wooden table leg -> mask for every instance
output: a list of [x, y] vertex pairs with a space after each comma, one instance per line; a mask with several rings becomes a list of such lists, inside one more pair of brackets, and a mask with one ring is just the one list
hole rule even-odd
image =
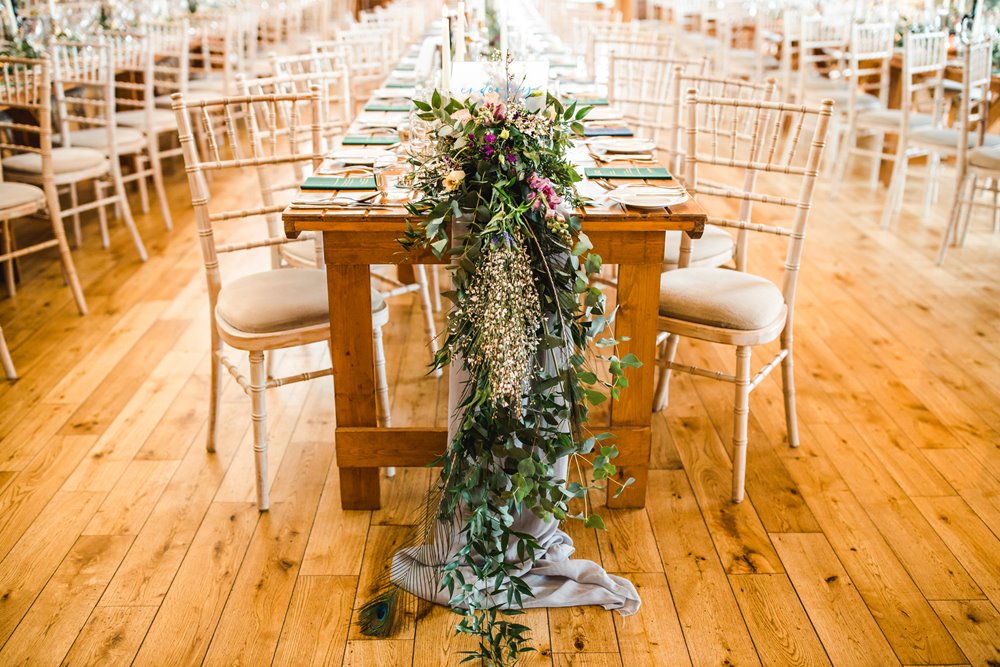
[[[618, 299], [619, 309], [616, 319], [615, 334], [620, 339], [625, 337], [629, 338], [619, 346], [619, 356], [634, 353], [644, 364], [639, 368], [626, 370], [629, 386], [622, 392], [620, 400], [611, 404], [611, 433], [618, 426], [647, 427], [642, 443], [633, 439], [619, 443], [620, 456], [631, 463], [618, 468], [618, 481], [622, 483], [631, 476], [636, 481], [618, 497], [613, 496], [618, 487], [613, 484], [609, 486], [608, 506], [615, 508], [642, 508], [645, 504], [649, 457], [649, 427], [651, 423], [654, 385], [656, 327], [659, 299], [659, 282], [662, 265], [658, 262], [635, 265], [620, 265], [618, 280]], [[662, 248], [662, 236], [660, 236], [659, 247]], [[625, 451], [627, 446], [635, 451]]]
[[[376, 405], [371, 318], [371, 299], [369, 266], [327, 264], [327, 274], [331, 328], [331, 353], [334, 375], [337, 428], [376, 426]], [[343, 509], [369, 510], [378, 509], [380, 505], [379, 472], [378, 467], [352, 468], [340, 467], [339, 471], [340, 479], [341, 503]]]

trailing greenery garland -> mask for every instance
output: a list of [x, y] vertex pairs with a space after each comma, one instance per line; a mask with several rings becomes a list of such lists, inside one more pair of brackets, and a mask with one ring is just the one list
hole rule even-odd
[[[454, 290], [447, 295], [453, 302], [446, 338], [434, 360], [434, 367], [463, 362], [470, 376], [459, 408], [464, 414], [446, 454], [441, 458], [439, 522], [461, 517], [464, 545], [443, 569], [441, 587], [449, 591], [451, 607], [464, 614], [456, 630], [478, 637], [478, 649], [468, 657], [493, 665], [511, 664], [530, 648], [527, 627], [513, 618], [533, 591], [515, 573], [544, 555], [534, 537], [513, 531], [514, 516], [530, 511], [543, 520], [579, 519], [589, 528], [604, 528], [603, 520], [592, 511], [587, 495], [614, 476], [617, 451], [608, 433], [592, 433], [587, 430], [588, 407], [616, 397], [627, 384], [624, 369], [641, 365], [633, 354], [618, 359], [603, 292], [589, 283], [602, 264], [572, 211], [581, 203], [574, 186], [582, 178], [565, 156], [589, 108], [565, 107], [551, 95], [528, 100], [544, 108], [529, 112], [524, 99], [503, 101], [495, 92], [478, 101], [447, 100], [435, 91], [430, 103], [416, 102], [420, 118], [433, 124], [429, 149], [414, 157], [410, 183], [421, 197], [408, 208], [423, 221], [410, 227], [401, 242], [406, 249], [429, 248], [440, 258], [450, 253]], [[559, 478], [553, 466], [565, 456], [578, 481]], [[505, 554], [515, 542], [519, 563], [506, 562]], [[594, 359], [607, 366], [604, 381], [592, 367]], [[571, 512], [569, 501], [582, 498], [582, 512]], [[603, 354], [587, 354], [593, 343]]]

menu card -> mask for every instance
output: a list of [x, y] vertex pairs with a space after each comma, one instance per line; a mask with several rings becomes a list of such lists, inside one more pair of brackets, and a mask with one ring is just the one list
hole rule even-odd
[[660, 167], [587, 167], [584, 171], [586, 177], [591, 179], [598, 178], [606, 179], [610, 178], [629, 179], [672, 179], [672, 176], [666, 168]]
[[375, 176], [350, 177], [317, 176], [309, 176], [300, 188], [306, 190], [377, 190], [376, 181]]

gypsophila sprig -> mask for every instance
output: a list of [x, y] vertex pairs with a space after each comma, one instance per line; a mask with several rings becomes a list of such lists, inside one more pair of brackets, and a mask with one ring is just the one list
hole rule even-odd
[[[440, 590], [448, 590], [452, 607], [464, 615], [456, 630], [477, 637], [479, 647], [467, 657], [491, 665], [510, 665], [531, 649], [527, 627], [516, 622], [517, 614], [533, 591], [517, 574], [545, 553], [533, 537], [513, 531], [514, 516], [530, 511], [543, 520], [581, 519], [588, 527], [603, 528], [602, 518], [592, 512], [587, 494], [613, 481], [620, 491], [629, 484], [614, 482], [616, 449], [606, 433], [592, 433], [587, 429], [588, 408], [627, 387], [626, 369], [640, 365], [635, 356], [589, 355], [591, 344], [613, 349], [616, 342], [608, 331], [615, 314], [607, 311], [604, 294], [589, 282], [602, 265], [573, 212], [581, 202], [574, 185], [582, 179], [566, 155], [589, 108], [565, 107], [552, 96], [505, 99], [496, 93], [462, 102], [434, 93], [429, 103], [415, 102], [421, 119], [433, 124], [427, 149], [412, 157], [408, 183], [420, 196], [407, 208], [419, 218], [400, 241], [406, 250], [431, 249], [439, 258], [450, 257], [454, 289], [447, 294], [453, 303], [447, 333], [433, 366], [464, 363], [469, 377], [461, 398], [462, 420], [441, 460], [439, 521], [459, 519], [463, 545], [440, 570]], [[556, 474], [556, 462], [566, 456], [575, 481]], [[380, 607], [372, 605], [372, 617], [381, 620]], [[606, 372], [599, 374], [591, 364], [604, 363]]]

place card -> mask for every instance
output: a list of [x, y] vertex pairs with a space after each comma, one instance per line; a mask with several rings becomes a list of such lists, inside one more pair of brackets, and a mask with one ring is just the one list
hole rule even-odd
[[346, 177], [323, 176], [309, 176], [301, 186], [302, 190], [377, 190], [375, 176]]
[[585, 177], [593, 179], [609, 179], [613, 178], [624, 179], [672, 179], [672, 176], [666, 168], [660, 167], [589, 167], [584, 169]]
[[365, 104], [364, 111], [373, 112], [409, 112], [412, 106], [408, 104], [385, 104], [374, 102]]
[[349, 135], [343, 138], [342, 145], [393, 145], [400, 142], [398, 135]]
[[608, 127], [593, 126], [584, 128], [584, 135], [590, 137], [609, 136], [630, 137], [635, 135], [632, 130], [626, 127]]

